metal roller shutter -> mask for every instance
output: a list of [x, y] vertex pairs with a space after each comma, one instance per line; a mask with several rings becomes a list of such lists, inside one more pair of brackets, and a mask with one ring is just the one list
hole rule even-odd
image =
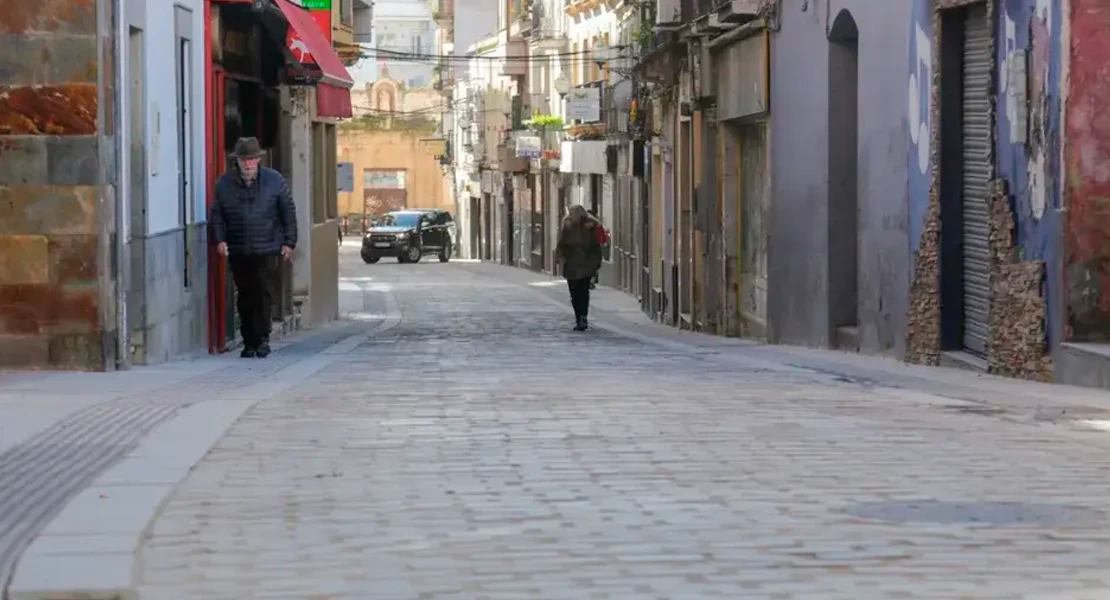
[[987, 329], [989, 309], [989, 233], [987, 200], [988, 186], [991, 175], [990, 154], [990, 138], [991, 34], [985, 5], [968, 7], [965, 25], [963, 51], [962, 146], [962, 211], [964, 329], [963, 344], [966, 350], [981, 355], [986, 355]]

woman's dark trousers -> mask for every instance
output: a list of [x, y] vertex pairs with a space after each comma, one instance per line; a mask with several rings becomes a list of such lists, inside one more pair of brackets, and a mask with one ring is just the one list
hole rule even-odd
[[272, 326], [273, 286], [274, 275], [280, 258], [275, 255], [231, 255], [228, 260], [237, 290], [237, 307], [240, 319], [240, 329], [245, 349], [256, 350], [264, 344], [268, 344]]
[[583, 319], [588, 317], [590, 297], [590, 287], [592, 276], [578, 279], [568, 280], [568, 286], [571, 298], [571, 302], [575, 315], [576, 319]]

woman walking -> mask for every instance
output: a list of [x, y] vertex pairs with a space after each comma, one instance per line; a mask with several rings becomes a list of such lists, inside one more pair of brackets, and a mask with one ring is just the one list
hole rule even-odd
[[595, 230], [600, 225], [599, 221], [588, 214], [585, 208], [580, 205], [570, 207], [567, 216], [562, 223], [556, 248], [556, 258], [562, 262], [563, 274], [567, 281], [576, 321], [575, 330], [582, 331], [588, 328], [588, 317], [591, 281], [600, 268], [602, 260], [602, 249]]

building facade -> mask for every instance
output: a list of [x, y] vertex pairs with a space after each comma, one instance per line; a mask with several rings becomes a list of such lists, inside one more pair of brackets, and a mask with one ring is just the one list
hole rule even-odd
[[1107, 94], [1099, 74], [1110, 29], [1100, 19], [1109, 10], [1090, 0], [660, 0], [646, 8], [591, 1], [551, 4], [540, 1], [501, 5], [498, 33], [472, 50], [505, 60], [485, 60], [455, 89], [457, 153], [459, 203], [481, 214], [488, 196], [494, 218], [474, 217], [469, 242], [481, 258], [554, 273], [553, 234], [568, 203], [595, 209], [614, 236], [602, 273], [603, 283], [637, 296], [648, 314], [666, 324], [698, 331], [893, 357], [917, 363], [956, 366], [1017, 377], [1110, 387], [1106, 290], [1106, 247], [1101, 206], [1108, 134], [1094, 115]]
[[335, 124], [350, 115], [349, 77], [317, 15], [290, 1], [198, 0], [168, 4], [147, 0], [42, 3], [4, 16], [6, 44], [29, 38], [42, 47], [46, 63], [18, 62], [2, 68], [5, 92], [0, 103], [0, 135], [5, 137], [0, 166], [0, 193], [6, 198], [0, 228], [0, 366], [106, 370], [160, 362], [197, 352], [226, 350], [236, 342], [235, 291], [222, 258], [208, 245], [207, 224], [215, 179], [231, 166], [228, 154], [239, 136], [257, 136], [267, 150], [266, 162], [286, 175], [294, 191], [301, 229], [295, 262], [282, 273], [276, 319], [311, 324], [333, 319], [337, 311]]
[[[456, 218], [459, 225], [459, 256], [500, 262], [510, 261], [514, 249], [511, 174], [508, 189], [502, 165], [511, 170], [516, 165], [509, 164], [508, 139], [510, 129], [511, 97], [517, 81], [505, 74], [505, 65], [512, 60], [507, 58], [507, 33], [503, 31], [470, 45], [466, 54], [467, 71], [457, 78], [450, 100], [453, 114], [449, 121], [451, 128], [448, 144], [455, 149], [452, 156]], [[505, 17], [507, 10], [503, 5], [500, 14]]]
[[[120, 117], [118, 94], [121, 87], [119, 57], [113, 50], [121, 7], [109, 0], [92, 2], [4, 3], [0, 8], [0, 34], [5, 66], [0, 72], [0, 148], [0, 318], [0, 366], [111, 369], [128, 362], [126, 302], [120, 303], [126, 269], [109, 259], [127, 237], [119, 216], [121, 175], [111, 157], [119, 154], [120, 139], [116, 125]], [[39, 49], [28, 53], [28, 43]]]
[[768, 202], [757, 211], [765, 230], [744, 232], [757, 240], [766, 269], [753, 271], [763, 280], [775, 284], [764, 288], [758, 314], [769, 323], [768, 336], [775, 342], [840, 348], [845, 350], [904, 357], [909, 304], [907, 278], [911, 264], [907, 227], [907, 151], [906, 106], [889, 100], [903, 95], [906, 84], [901, 60], [908, 45], [908, 27], [890, 28], [890, 22], [909, 23], [910, 9], [908, 2], [832, 1], [826, 16], [817, 6], [805, 11], [784, 4], [776, 16], [778, 30], [769, 36], [769, 82], [760, 77], [761, 89], [770, 91], [769, 128], [760, 134], [770, 149], [769, 194], [762, 192]]
[[357, 120], [343, 126], [339, 131], [338, 142], [339, 161], [352, 164], [354, 176], [353, 191], [339, 193], [339, 213], [346, 233], [356, 234], [363, 231], [369, 219], [389, 211], [407, 208], [429, 208], [444, 209], [456, 214], [455, 201], [445, 193], [440, 155], [442, 145], [433, 138], [437, 126], [435, 122], [398, 119], [391, 123], [362, 123]]
[[118, 127], [127, 159], [120, 162], [120, 194], [129, 208], [125, 228], [127, 242], [122, 255], [130, 267], [124, 278], [131, 359], [136, 364], [156, 363], [203, 349], [206, 345], [207, 259], [205, 192], [206, 165], [204, 159], [205, 6], [203, 0], [171, 5], [151, 0], [129, 0], [122, 5], [121, 70], [125, 85], [119, 92], [122, 118]]
[[[380, 0], [373, 3], [373, 40], [370, 46], [371, 50], [355, 72], [359, 81], [373, 81], [386, 76], [381, 70], [383, 66], [388, 70], [388, 76], [402, 82], [406, 87], [415, 88], [431, 86], [436, 70], [434, 58], [436, 39], [436, 15], [429, 4], [421, 0]], [[422, 60], [413, 58], [422, 55]]]
[[[1048, 295], [1046, 304], [1047, 328], [1054, 352], [1056, 379], [1110, 389], [1110, 369], [1104, 344], [1110, 337], [1110, 236], [1105, 224], [1110, 156], [1110, 127], [1096, 116], [1110, 92], [1103, 77], [1110, 40], [1110, 28], [1104, 23], [1110, 8], [1092, 0], [1072, 0], [1067, 3], [1052, 3], [1045, 9], [1041, 3], [1024, 3], [1006, 12], [1006, 41], [1017, 49], [1043, 47], [1060, 48], [1059, 53], [1030, 53], [1038, 61], [1029, 65], [1037, 85], [1031, 93], [1028, 115], [1038, 128], [1026, 152], [1017, 155], [1032, 165], [1025, 177], [1045, 193], [1028, 196], [1018, 223], [1026, 223], [1027, 234], [1017, 240], [1045, 263]], [[1034, 296], [1031, 309], [1040, 305]]]
[[[907, 359], [930, 364], [954, 361], [1009, 375], [1036, 379], [1067, 378], [1067, 369], [1054, 370], [1053, 356], [1069, 336], [1059, 319], [1065, 318], [1061, 265], [1056, 242], [1064, 233], [1056, 224], [1061, 215], [1060, 118], [1072, 118], [1059, 102], [1062, 60], [1067, 51], [1061, 39], [1068, 24], [1060, 17], [1064, 2], [1015, 1], [983, 2], [960, 6], [913, 3], [909, 57], [911, 90], [918, 92], [909, 105], [909, 230], [913, 253]], [[962, 85], [963, 99], [940, 93], [944, 85]]]

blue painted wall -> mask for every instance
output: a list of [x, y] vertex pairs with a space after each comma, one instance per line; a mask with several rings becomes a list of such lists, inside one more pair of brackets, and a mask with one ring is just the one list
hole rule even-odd
[[933, 0], [912, 0], [908, 40], [908, 88], [907, 123], [909, 140], [907, 161], [908, 181], [908, 225], [911, 254], [918, 249], [924, 227], [929, 204], [930, 181], [932, 176], [931, 151], [931, 84], [934, 70], [933, 59], [934, 26], [933, 21]]
[[[996, 167], [998, 176], [1009, 182], [1015, 217], [1017, 242], [1021, 260], [1045, 260], [1047, 269], [1054, 269], [1058, 258], [1057, 241], [1062, 233], [1058, 210], [1061, 202], [1060, 167], [1060, 91], [1062, 49], [1060, 30], [1062, 0], [997, 0], [996, 22], [998, 46]], [[914, 252], [919, 247], [929, 205], [929, 187], [934, 165], [930, 165], [930, 87], [933, 75], [934, 0], [913, 0], [909, 37], [908, 100], [907, 124], [910, 140], [907, 158], [909, 174], [908, 196], [909, 242]], [[1013, 94], [1015, 83], [1028, 90], [1026, 141], [1015, 143], [1011, 130], [1012, 119], [1019, 115], [1020, 96]], [[1009, 64], [1016, 52], [1028, 56], [1026, 82], [1009, 82]], [[1061, 291], [1055, 284], [1047, 288], [1049, 331], [1055, 331]]]
[[[1021, 260], [1044, 260], [1048, 269], [1054, 268], [1058, 257], [1055, 242], [1061, 231], [1057, 209], [1061, 206], [1060, 149], [1060, 78], [1062, 50], [1060, 40], [1061, 0], [1002, 0], [997, 14], [998, 66], [997, 129], [996, 150], [997, 176], [1008, 181], [1016, 223], [1017, 242]], [[1010, 64], [1017, 56], [1026, 56], [1027, 80], [1015, 82], [1009, 81]], [[1046, 285], [1050, 333], [1054, 324], [1054, 304], [1060, 300], [1060, 291]], [[1011, 130], [1023, 110], [1027, 113], [1026, 141], [1015, 139]], [[1015, 85], [1027, 91], [1027, 108], [1020, 108], [1020, 97], [1014, 93]]]

